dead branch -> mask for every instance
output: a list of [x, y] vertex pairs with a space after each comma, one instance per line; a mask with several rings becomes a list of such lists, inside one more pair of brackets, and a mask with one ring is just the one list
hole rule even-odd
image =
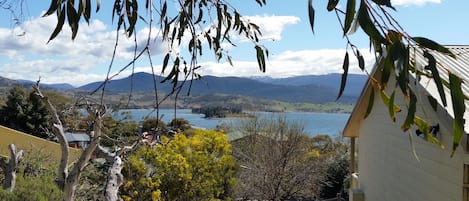
[[2, 168], [5, 175], [5, 180], [3, 186], [3, 188], [12, 192], [14, 189], [16, 181], [16, 173], [18, 169], [19, 164], [22, 160], [24, 155], [22, 150], [16, 152], [16, 148], [14, 144], [10, 144], [9, 146], [10, 154], [10, 159], [8, 163], [7, 163], [5, 159], [0, 160], [0, 168]]

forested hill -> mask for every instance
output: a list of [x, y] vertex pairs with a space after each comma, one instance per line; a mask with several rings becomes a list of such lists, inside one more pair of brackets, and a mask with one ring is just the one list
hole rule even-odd
[[[0, 87], [6, 87], [17, 86], [30, 87], [36, 84], [36, 82], [35, 81], [25, 80], [15, 80], [3, 77], [0, 76]], [[41, 87], [43, 87], [47, 89], [69, 90], [76, 88], [71, 85], [66, 83], [56, 84], [45, 84], [41, 83]]]
[[[331, 102], [335, 101], [340, 84], [340, 74], [331, 74], [329, 75], [296, 77], [279, 79], [266, 79], [231, 77], [224, 77], [204, 76], [201, 80], [197, 80], [192, 83], [191, 94], [197, 95], [206, 94], [231, 94], [277, 100], [290, 102], [323, 103]], [[117, 92], [127, 92], [131, 90], [138, 92], [152, 91], [154, 87], [153, 82], [153, 75], [146, 73], [137, 73], [132, 76], [125, 78], [110, 81], [106, 86], [106, 91]], [[358, 97], [363, 86], [366, 80], [366, 76], [362, 75], [351, 75], [346, 90], [339, 102], [348, 103], [354, 103]], [[171, 82], [160, 83], [164, 78], [160, 76], [156, 77], [158, 88], [161, 92], [170, 92], [172, 88]], [[103, 82], [95, 82], [80, 87], [77, 89], [89, 91], [97, 89]], [[186, 93], [187, 87], [184, 91]]]

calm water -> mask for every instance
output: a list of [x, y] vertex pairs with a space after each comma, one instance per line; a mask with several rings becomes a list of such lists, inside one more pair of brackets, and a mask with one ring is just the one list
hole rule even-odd
[[[287, 112], [283, 113], [261, 112], [255, 112], [260, 117], [270, 118], [279, 115], [284, 115], [288, 121], [289, 120], [299, 123], [304, 126], [305, 132], [312, 136], [319, 134], [327, 134], [333, 136], [339, 135], [343, 129], [347, 120], [348, 120], [350, 114], [334, 113], [324, 113], [302, 112]], [[181, 109], [176, 111], [177, 118], [183, 118], [189, 121], [191, 125], [204, 128], [211, 129], [222, 123], [234, 124], [241, 119], [234, 118], [212, 119], [203, 118], [203, 115], [191, 113], [191, 109]], [[156, 112], [151, 112], [151, 110], [141, 109], [134, 109], [130, 110], [122, 110], [121, 112], [129, 111], [136, 121], [141, 121], [146, 116], [156, 117]], [[168, 122], [174, 118], [174, 110], [170, 109], [162, 109], [159, 113], [160, 117], [162, 116], [163, 121]]]

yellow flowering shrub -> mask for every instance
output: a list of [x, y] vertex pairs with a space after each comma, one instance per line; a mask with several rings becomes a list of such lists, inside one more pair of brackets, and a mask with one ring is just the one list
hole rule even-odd
[[231, 151], [231, 147], [225, 134], [214, 131], [213, 130], [192, 130], [189, 137], [183, 134], [176, 134], [173, 139], [163, 137], [162, 141], [164, 145], [160, 145], [152, 147], [141, 147], [135, 153], [131, 155], [123, 171], [125, 176], [126, 181], [121, 189], [121, 195], [124, 200], [221, 200], [230, 200], [231, 189], [234, 185], [236, 181], [235, 174], [238, 168]]

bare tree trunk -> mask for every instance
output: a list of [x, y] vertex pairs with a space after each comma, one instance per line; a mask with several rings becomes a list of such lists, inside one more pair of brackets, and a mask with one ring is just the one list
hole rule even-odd
[[73, 201], [76, 188], [79, 179], [84, 169], [87, 165], [93, 154], [95, 150], [98, 146], [101, 135], [101, 115], [96, 115], [94, 120], [94, 124], [93, 133], [91, 136], [92, 139], [90, 144], [88, 146], [83, 152], [71, 171], [66, 180], [64, 191], [65, 195], [66, 195], [65, 200], [68, 201]]
[[54, 113], [56, 121], [58, 120], [58, 123], [54, 123], [54, 127], [56, 131], [54, 133], [57, 138], [61, 148], [61, 159], [59, 164], [58, 173], [58, 177], [57, 184], [59, 188], [63, 190], [65, 185], [66, 178], [68, 177], [68, 168], [67, 168], [69, 157], [69, 151], [68, 142], [65, 136], [62, 124], [60, 121], [58, 116], [56, 112]]
[[10, 159], [8, 163], [4, 160], [0, 160], [0, 166], [3, 170], [5, 175], [5, 180], [3, 185], [3, 189], [7, 189], [12, 192], [14, 190], [16, 179], [16, 171], [17, 173], [19, 163], [22, 161], [23, 157], [23, 149], [18, 152], [16, 152], [16, 148], [14, 144], [10, 144], [9, 146], [10, 154]]
[[53, 124], [55, 132], [52, 133], [57, 137], [57, 138], [61, 148], [61, 158], [58, 170], [58, 175], [57, 184], [59, 188], [59, 189], [64, 190], [66, 180], [68, 176], [68, 168], [67, 168], [69, 156], [69, 151], [68, 142], [65, 136], [63, 126], [56, 109], [53, 105], [48, 99], [48, 98], [43, 95], [39, 88], [39, 80], [34, 87], [33, 85], [33, 89], [37, 95], [46, 101], [48, 105], [54, 121], [54, 124]]
[[118, 193], [120, 187], [123, 183], [123, 176], [121, 172], [122, 168], [123, 168], [123, 164], [122, 160], [120, 156], [116, 155], [114, 159], [114, 161], [111, 167], [108, 172], [108, 177], [105, 190], [105, 200], [108, 201], [116, 201], [120, 200]]
[[39, 89], [39, 80], [34, 88], [37, 95], [47, 101], [50, 110], [53, 116], [55, 122], [54, 127], [56, 131], [54, 134], [58, 139], [61, 146], [62, 155], [60, 163], [58, 170], [59, 176], [57, 184], [60, 189], [62, 189], [65, 194], [64, 201], [73, 201], [74, 199], [76, 187], [78, 183], [81, 174], [91, 158], [91, 157], [99, 143], [101, 135], [101, 119], [105, 112], [105, 107], [101, 105], [96, 108], [94, 108], [88, 105], [87, 109], [89, 114], [94, 120], [94, 125], [93, 132], [91, 136], [92, 139], [90, 144], [83, 152], [77, 162], [73, 167], [69, 175], [67, 169], [69, 153], [68, 141], [65, 137], [63, 127], [56, 110], [52, 103], [45, 97]]
[[137, 147], [140, 139], [136, 141], [130, 146], [125, 146], [119, 150], [115, 153], [111, 153], [99, 145], [95, 151], [96, 157], [105, 158], [107, 161], [112, 162], [112, 166], [108, 170], [107, 180], [105, 190], [105, 201], [116, 201], [121, 200], [118, 194], [120, 186], [123, 184], [124, 179], [121, 171], [123, 167], [123, 162], [121, 156], [125, 153], [133, 150]]

